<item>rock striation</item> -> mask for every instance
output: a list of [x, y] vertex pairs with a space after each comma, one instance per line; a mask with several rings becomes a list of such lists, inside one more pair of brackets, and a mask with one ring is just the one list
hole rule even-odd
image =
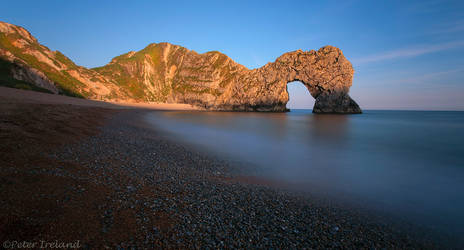
[[131, 100], [131, 97], [127, 95], [120, 89], [118, 85], [103, 77], [94, 71], [77, 65], [59, 51], [52, 51], [38, 42], [28, 31], [21, 27], [0, 21], [0, 85], [23, 88], [24, 86], [31, 85], [55, 94], [62, 94], [98, 100]]
[[237, 111], [267, 111], [278, 112], [287, 111], [286, 105], [288, 101], [287, 82], [301, 81], [316, 100], [313, 113], [361, 113], [361, 109], [348, 94], [352, 82], [354, 70], [351, 64], [344, 56], [340, 49], [328, 45], [316, 51], [296, 51], [285, 53], [274, 62], [257, 69], [249, 69], [235, 62], [227, 56], [217, 51], [208, 52], [201, 54], [177, 45], [166, 43], [151, 44], [136, 53], [132, 51], [114, 58], [107, 65], [91, 69], [75, 65], [71, 60], [58, 51], [51, 51], [40, 43], [25, 29], [11, 24], [0, 22], [0, 66], [0, 72], [7, 72], [8, 76], [1, 78], [20, 80], [48, 90], [54, 93], [71, 94], [91, 99], [119, 101], [177, 103], [191, 104], [206, 110]]

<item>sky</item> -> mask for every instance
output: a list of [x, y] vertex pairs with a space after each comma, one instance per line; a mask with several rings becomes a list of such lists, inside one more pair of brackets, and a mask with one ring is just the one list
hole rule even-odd
[[[312, 51], [329, 44], [341, 48], [346, 58], [352, 62], [355, 72], [350, 94], [363, 109], [460, 110], [464, 110], [464, 1], [429, 0], [413, 1], [349, 1], [289, 1], [220, 1], [86, 1], [23, 1], [3, 1], [0, 20], [25, 27], [43, 44], [53, 50], [61, 51], [79, 65], [90, 67], [102, 66], [119, 54], [142, 49], [150, 43], [167, 42], [180, 45], [200, 53], [216, 50], [225, 53], [235, 61], [249, 68], [257, 68], [273, 61], [283, 53], [299, 49]], [[312, 108], [314, 100], [300, 82], [288, 83], [290, 97], [289, 108]]]

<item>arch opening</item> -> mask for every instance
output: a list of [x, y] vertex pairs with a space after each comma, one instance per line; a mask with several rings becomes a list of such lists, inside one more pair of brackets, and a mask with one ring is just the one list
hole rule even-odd
[[291, 111], [297, 109], [308, 109], [312, 110], [314, 106], [315, 102], [315, 100], [306, 86], [300, 81], [290, 81], [292, 82], [288, 82], [286, 87], [288, 96], [288, 101], [285, 107]]

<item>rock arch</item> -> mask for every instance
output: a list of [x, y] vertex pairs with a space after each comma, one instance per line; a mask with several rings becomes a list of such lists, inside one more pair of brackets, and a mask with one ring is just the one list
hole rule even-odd
[[313, 110], [314, 113], [361, 113], [362, 111], [355, 101], [348, 95], [349, 90], [352, 84], [353, 75], [354, 71], [351, 64], [344, 56], [340, 49], [331, 46], [327, 46], [315, 51], [304, 52], [300, 50], [286, 53], [277, 58], [275, 62], [267, 64], [260, 68], [246, 72], [236, 80], [230, 92], [230, 98], [225, 99], [221, 104], [217, 105], [221, 109], [232, 110], [255, 111], [286, 111], [286, 104], [289, 99], [286, 86], [289, 82], [298, 81], [304, 84], [315, 99], [315, 104]]

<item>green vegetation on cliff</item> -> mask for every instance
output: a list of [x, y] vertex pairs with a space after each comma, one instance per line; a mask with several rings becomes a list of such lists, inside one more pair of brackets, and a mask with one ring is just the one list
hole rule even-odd
[[[129, 52], [114, 58], [112, 60], [109, 64], [92, 69], [110, 79], [136, 100], [145, 101], [153, 101], [162, 102], [166, 101], [167, 96], [170, 92], [170, 87], [163, 83], [166, 77], [165, 73], [167, 68], [164, 61], [163, 63], [163, 44], [151, 44], [137, 52]], [[150, 87], [160, 90], [155, 93], [147, 91]], [[148, 84], [152, 86], [147, 86]]]
[[[7, 35], [3, 33], [0, 33], [0, 48], [4, 49], [8, 51], [25, 62], [29, 66], [33, 68], [39, 69], [51, 80], [56, 83], [57, 86], [63, 94], [76, 97], [87, 97], [87, 93], [81, 89], [84, 85], [83, 83], [72, 77], [66, 72], [57, 70], [48, 64], [38, 60], [32, 53], [35, 52], [42, 53], [45, 58], [46, 56], [44, 50], [49, 48], [42, 46], [35, 42], [31, 42], [24, 46], [24, 48], [19, 48], [13, 45], [14, 41], [22, 40], [21, 36], [17, 33], [11, 33]], [[66, 57], [60, 53], [59, 53], [58, 59], [60, 63], [53, 58], [48, 58], [59, 68], [61, 63], [71, 68], [76, 67], [74, 63]], [[9, 75], [8, 71], [3, 73]]]

